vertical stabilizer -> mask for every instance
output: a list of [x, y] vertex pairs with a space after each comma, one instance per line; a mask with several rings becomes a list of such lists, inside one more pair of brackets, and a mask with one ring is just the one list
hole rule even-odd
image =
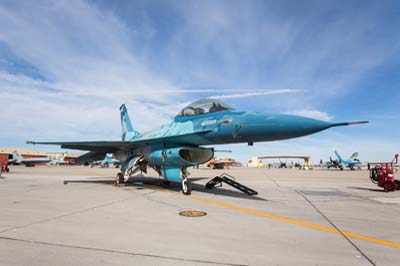
[[336, 151], [334, 151], [337, 158], [339, 162], [342, 162], [342, 159], [339, 153], [335, 150]]
[[358, 159], [357, 158], [359, 154], [358, 152], [354, 152], [350, 158], [352, 160]]
[[133, 129], [129, 115], [126, 107], [123, 103], [120, 107], [121, 124], [122, 132], [122, 140], [128, 140], [135, 139], [141, 136], [141, 134]]
[[12, 156], [11, 162], [14, 163], [20, 163], [21, 161], [21, 156], [17, 151], [13, 151]]

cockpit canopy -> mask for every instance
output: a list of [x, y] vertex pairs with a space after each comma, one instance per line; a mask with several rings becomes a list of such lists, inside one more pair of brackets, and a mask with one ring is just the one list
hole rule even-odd
[[226, 110], [232, 110], [233, 108], [215, 99], [202, 99], [192, 103], [184, 108], [183, 109], [177, 116], [190, 116], [199, 115], [203, 114], [216, 112]]

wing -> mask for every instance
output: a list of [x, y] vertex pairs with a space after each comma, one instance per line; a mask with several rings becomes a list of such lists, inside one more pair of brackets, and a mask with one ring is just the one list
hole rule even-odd
[[154, 144], [162, 144], [166, 143], [171, 144], [191, 144], [196, 145], [197, 142], [203, 138], [206, 133], [212, 132], [212, 130], [206, 130], [193, 133], [178, 135], [155, 138], [140, 139], [131, 141], [89, 141], [67, 142], [44, 142], [26, 141], [27, 144], [59, 145], [63, 148], [72, 149], [85, 150], [104, 153], [114, 153], [120, 150], [130, 150]]
[[131, 142], [123, 141], [88, 141], [66, 142], [42, 142], [28, 141], [25, 143], [29, 144], [54, 145], [60, 145], [62, 149], [63, 148], [72, 149], [82, 150], [86, 150], [102, 152], [111, 152], [109, 153], [115, 152], [121, 149], [125, 149], [128, 148], [134, 145], [131, 145]]

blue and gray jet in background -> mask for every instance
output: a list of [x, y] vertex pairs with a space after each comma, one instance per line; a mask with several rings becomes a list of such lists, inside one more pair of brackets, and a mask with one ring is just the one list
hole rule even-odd
[[361, 169], [361, 165], [362, 165], [361, 161], [357, 158], [359, 154], [358, 152], [354, 152], [349, 159], [346, 160], [341, 157], [339, 153], [335, 150], [334, 152], [336, 157], [336, 160], [335, 160], [330, 157], [330, 161], [326, 162], [325, 165], [328, 169], [331, 168], [337, 168], [341, 170], [342, 170], [347, 167], [351, 169], [349, 170]]

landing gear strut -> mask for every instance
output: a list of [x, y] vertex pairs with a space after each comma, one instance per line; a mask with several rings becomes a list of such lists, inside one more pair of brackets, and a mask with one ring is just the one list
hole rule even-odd
[[186, 178], [190, 175], [189, 174], [186, 168], [182, 168], [182, 193], [185, 195], [190, 195], [192, 190], [191, 184], [189, 180]]
[[128, 181], [129, 177], [138, 172], [147, 172], [146, 168], [147, 166], [143, 156], [138, 156], [130, 158], [121, 165], [121, 170], [116, 176], [116, 185], [123, 184]]
[[185, 195], [190, 195], [191, 193], [192, 187], [191, 189], [191, 184], [188, 180], [187, 177], [184, 177], [182, 180], [182, 193]]

